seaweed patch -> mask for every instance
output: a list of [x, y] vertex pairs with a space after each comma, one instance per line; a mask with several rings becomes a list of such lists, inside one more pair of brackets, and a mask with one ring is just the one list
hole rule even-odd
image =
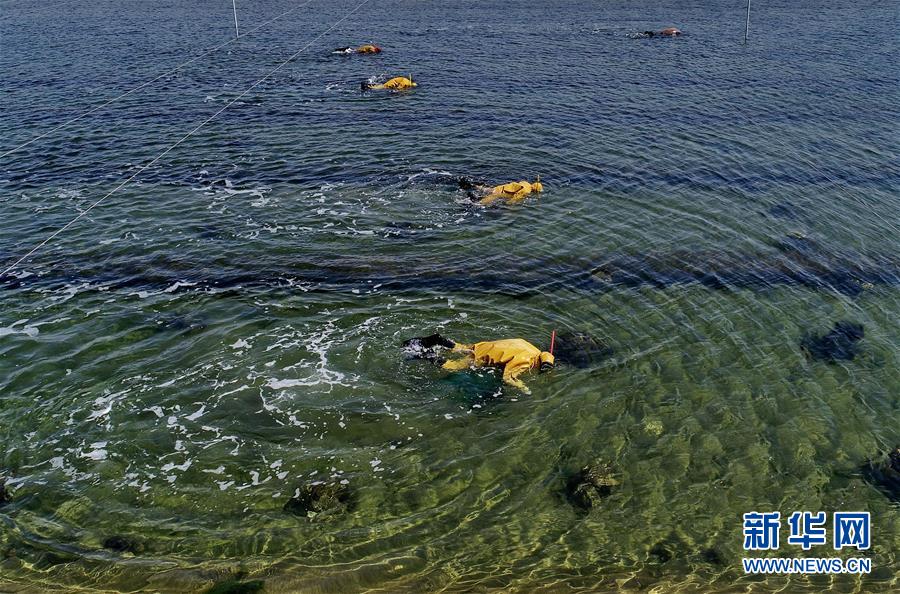
[[864, 336], [864, 329], [862, 325], [856, 322], [846, 321], [835, 322], [833, 329], [826, 334], [820, 336], [808, 334], [801, 339], [801, 347], [813, 359], [831, 362], [842, 360], [852, 360], [859, 352], [858, 343]]
[[12, 501], [12, 498], [8, 491], [6, 487], [6, 477], [0, 479], [0, 506], [6, 505]]
[[698, 284], [716, 290], [744, 289], [763, 290], [779, 285], [797, 286], [855, 296], [876, 285], [900, 285], [900, 261], [894, 256], [868, 255], [829, 249], [801, 234], [782, 237], [766, 251], [758, 253], [721, 250], [687, 250], [609, 255], [601, 257], [539, 258], [511, 261], [507, 258], [487, 258], [476, 263], [453, 260], [410, 261], [387, 257], [309, 257], [286, 261], [259, 259], [251, 265], [239, 262], [219, 262], [215, 265], [188, 259], [154, 256], [132, 258], [126, 261], [111, 259], [102, 262], [80, 261], [73, 256], [44, 265], [36, 273], [0, 276], [0, 288], [51, 290], [83, 285], [96, 290], [128, 290], [171, 293], [212, 291], [295, 290], [300, 285], [303, 291], [366, 293], [378, 287], [380, 291], [408, 292], [431, 291], [518, 296], [541, 295], [557, 290], [570, 290], [598, 293], [621, 287], [649, 286], [663, 289], [681, 285]]
[[579, 472], [569, 478], [566, 485], [566, 497], [575, 506], [583, 510], [589, 510], [600, 505], [603, 499], [609, 496], [613, 490], [620, 482], [615, 477], [613, 467], [606, 463], [597, 463], [583, 467]]
[[261, 580], [241, 581], [241, 578], [231, 578], [214, 584], [202, 594], [254, 594], [263, 590], [265, 583]]
[[331, 483], [316, 482], [303, 485], [296, 489], [294, 496], [289, 499], [283, 507], [284, 511], [300, 516], [311, 518], [345, 512], [351, 508], [351, 491], [346, 485]]
[[554, 353], [557, 362], [567, 364], [579, 368], [587, 368], [598, 365], [613, 355], [615, 351], [604, 342], [584, 333], [565, 331], [557, 334]]
[[864, 480], [874, 486], [892, 501], [900, 503], [900, 446], [893, 449], [887, 456], [868, 461], [861, 469]]
[[116, 552], [128, 552], [134, 554], [138, 554], [144, 551], [143, 543], [133, 538], [121, 535], [113, 535], [105, 539], [102, 544], [103, 548], [109, 550]]

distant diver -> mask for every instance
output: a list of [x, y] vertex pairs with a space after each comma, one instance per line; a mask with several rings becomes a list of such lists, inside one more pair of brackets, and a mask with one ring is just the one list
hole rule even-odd
[[490, 186], [473, 181], [468, 178], [462, 178], [458, 180], [459, 187], [466, 192], [471, 201], [487, 206], [499, 200], [504, 200], [509, 203], [519, 203], [527, 196], [533, 193], [543, 193], [543, 186], [538, 175], [534, 182], [522, 181], [512, 182], [495, 186]]
[[364, 81], [361, 84], [361, 91], [374, 90], [406, 90], [417, 87], [417, 83], [413, 82], [411, 76], [409, 78], [400, 76], [389, 79], [384, 83], [378, 84], [374, 84]]
[[[423, 359], [429, 361], [445, 370], [456, 371], [480, 367], [494, 367], [503, 369], [503, 382], [519, 389], [526, 394], [532, 393], [518, 377], [534, 368], [543, 373], [555, 367], [552, 342], [550, 351], [543, 351], [523, 339], [507, 339], [469, 344], [457, 343], [438, 334], [434, 334], [430, 336], [410, 339], [403, 343], [404, 348], [414, 359]], [[448, 360], [441, 356], [440, 351], [448, 348], [453, 353], [463, 353], [465, 357]]]
[[382, 49], [378, 46], [371, 44], [367, 44], [355, 48], [351, 47], [343, 47], [334, 49], [331, 53], [342, 54], [377, 54], [382, 52]]
[[645, 31], [637, 36], [643, 38], [662, 37], [674, 37], [682, 35], [682, 31], [674, 27], [670, 27], [657, 31]]

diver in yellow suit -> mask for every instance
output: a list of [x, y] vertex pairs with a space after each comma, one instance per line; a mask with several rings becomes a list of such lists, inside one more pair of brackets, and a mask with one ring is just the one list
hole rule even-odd
[[[515, 387], [527, 394], [532, 393], [518, 377], [524, 373], [536, 369], [541, 372], [552, 370], [556, 362], [552, 352], [543, 351], [521, 338], [480, 342], [473, 344], [463, 344], [445, 338], [438, 333], [427, 337], [415, 338], [403, 342], [403, 346], [413, 357], [428, 360], [448, 371], [458, 371], [478, 367], [494, 367], [503, 369], [503, 382]], [[463, 353], [464, 357], [447, 360], [438, 354], [438, 349], [448, 349], [452, 352]]]
[[471, 200], [486, 206], [492, 204], [498, 200], [504, 200], [508, 203], [517, 203], [523, 201], [530, 194], [543, 192], [543, 187], [539, 175], [534, 182], [522, 181], [515, 181], [493, 187], [476, 183], [466, 178], [459, 179], [459, 187], [466, 191]]
[[417, 83], [413, 82], [411, 76], [409, 78], [400, 76], [389, 79], [384, 83], [378, 84], [374, 84], [364, 81], [361, 84], [361, 91], [372, 90], [379, 90], [383, 89], [392, 90], [406, 90], [417, 87]]

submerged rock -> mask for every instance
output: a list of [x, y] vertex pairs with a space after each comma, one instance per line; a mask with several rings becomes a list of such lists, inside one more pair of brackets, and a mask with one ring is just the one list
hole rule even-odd
[[568, 364], [580, 368], [587, 368], [598, 364], [613, 355], [614, 350], [602, 341], [580, 332], [561, 332], [556, 338], [554, 354], [558, 362]]
[[[455, 259], [452, 249], [440, 257], [414, 260], [396, 258], [394, 254], [359, 253], [338, 258], [331, 254], [285, 259], [276, 254], [262, 254], [251, 262], [228, 258], [200, 262], [185, 255], [137, 254], [126, 260], [112, 258], [100, 262], [75, 255], [41, 265], [39, 274], [0, 274], [0, 289], [65, 291], [71, 285], [89, 285], [83, 291], [164, 291], [175, 294], [205, 292], [211, 290], [246, 293], [259, 290], [295, 292], [299, 284], [306, 290], [327, 293], [369, 290], [379, 284], [382, 291], [419, 293], [423, 291], [458, 292], [475, 295], [503, 293], [512, 297], [540, 296], [556, 290], [576, 291], [582, 294], [604, 293], [619, 287], [649, 286], [663, 288], [693, 284], [724, 290], [737, 289], [767, 290], [780, 284], [859, 295], [868, 285], [900, 286], [900, 257], [896, 254], [862, 253], [840, 246], [788, 237], [762, 250], [741, 251], [725, 248], [656, 252], [606, 253], [545, 256], [511, 260], [500, 255], [486, 257], [476, 262]], [[491, 216], [488, 210], [479, 217]]]
[[886, 459], [882, 458], [870, 461], [862, 467], [862, 473], [865, 480], [880, 490], [891, 500], [895, 502], [900, 502], [900, 446], [893, 449], [888, 455]]
[[137, 554], [144, 550], [143, 544], [139, 541], [130, 537], [119, 535], [114, 535], [105, 539], [102, 544], [103, 548], [106, 549], [117, 552], [127, 552]]
[[351, 501], [351, 493], [348, 487], [340, 484], [318, 482], [300, 486], [292, 498], [285, 503], [283, 510], [296, 515], [313, 518], [321, 514], [330, 514], [344, 512], [349, 509]]
[[864, 329], [862, 324], [849, 321], [840, 321], [835, 323], [833, 329], [827, 334], [821, 336], [805, 335], [801, 341], [801, 347], [814, 359], [832, 362], [839, 360], [852, 360], [858, 353], [857, 343], [864, 337]]
[[700, 556], [701, 560], [706, 563], [719, 566], [723, 566], [726, 565], [726, 561], [721, 553], [715, 548], [708, 548], [701, 551]]
[[229, 579], [215, 584], [203, 593], [206, 594], [253, 594], [261, 591], [264, 586], [263, 580], [241, 581], [238, 579]]
[[768, 208], [766, 212], [769, 217], [779, 219], [796, 220], [800, 219], [800, 210], [794, 204], [784, 201], [775, 204]]
[[615, 478], [612, 466], [603, 462], [583, 467], [578, 473], [569, 478], [566, 488], [566, 496], [572, 504], [582, 509], [588, 510], [600, 504], [602, 499], [610, 495], [614, 487], [621, 483]]
[[648, 560], [655, 563], [663, 564], [671, 560], [675, 556], [674, 543], [665, 541], [663, 542], [659, 542], [649, 549], [648, 554]]

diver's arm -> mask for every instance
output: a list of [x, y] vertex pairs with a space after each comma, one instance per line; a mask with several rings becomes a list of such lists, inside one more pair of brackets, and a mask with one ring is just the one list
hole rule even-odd
[[455, 342], [452, 348], [452, 352], [472, 353], [475, 345]]
[[531, 187], [524, 182], [520, 182], [518, 187], [513, 194], [509, 196], [509, 203], [517, 203], [523, 201], [527, 195], [528, 195], [532, 192]]
[[470, 368], [474, 362], [474, 357], [469, 356], [463, 358], [447, 361], [441, 366], [443, 370], [452, 371], [458, 371]]
[[479, 201], [479, 204], [486, 206], [490, 205], [499, 199], [503, 197], [503, 193], [491, 193], [486, 196]]
[[531, 394], [530, 389], [517, 377], [530, 369], [531, 365], [530, 361], [525, 361], [517, 358], [508, 362], [504, 367], [503, 378], [503, 382], [519, 389], [526, 394]]
[[391, 90], [405, 90], [413, 88], [416, 85], [409, 80], [402, 77], [396, 77], [385, 82], [382, 86], [383, 88]]

